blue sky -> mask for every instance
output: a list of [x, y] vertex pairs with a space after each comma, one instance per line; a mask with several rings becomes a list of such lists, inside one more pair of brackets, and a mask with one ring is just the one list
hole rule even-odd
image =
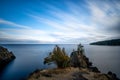
[[30, 44], [35, 43], [83, 43], [88, 43], [96, 41], [104, 40], [109, 39], [120, 38], [120, 0], [0, 0], [0, 43], [3, 44], [21, 44], [26, 43]]

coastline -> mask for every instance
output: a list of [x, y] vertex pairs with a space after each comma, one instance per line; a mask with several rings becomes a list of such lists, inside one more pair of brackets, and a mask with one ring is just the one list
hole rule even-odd
[[38, 69], [31, 73], [26, 79], [27, 80], [119, 80], [115, 73], [112, 73], [110, 70], [106, 75], [105, 73], [101, 73], [97, 67], [92, 66], [92, 63], [88, 60], [90, 59], [86, 57], [85, 54], [82, 53], [81, 50], [76, 50], [78, 51], [74, 51], [71, 53], [70, 60], [71, 58], [71, 63], [72, 63], [70, 67], [65, 68], [61, 68], [47, 69], [40, 70]]
[[8, 49], [1, 46], [0, 47], [0, 71], [3, 70], [4, 67], [9, 63], [16, 58], [14, 54], [13, 53], [13, 52], [8, 51]]
[[114, 73], [110, 73], [110, 72], [107, 74], [105, 74], [103, 73], [90, 71], [88, 68], [80, 68], [68, 67], [70, 68], [60, 69], [56, 68], [58, 69], [50, 69], [40, 70], [36, 70], [32, 73], [30, 74], [26, 80], [119, 80]]

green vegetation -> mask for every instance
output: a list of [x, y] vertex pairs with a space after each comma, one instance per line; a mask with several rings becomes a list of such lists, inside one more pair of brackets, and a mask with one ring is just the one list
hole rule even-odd
[[50, 53], [49, 56], [44, 59], [44, 64], [47, 64], [45, 63], [50, 64], [53, 62], [57, 65], [58, 68], [65, 68], [70, 66], [70, 57], [66, 54], [65, 49], [66, 48], [62, 48], [62, 50], [59, 46], [55, 45], [57, 46], [52, 50], [54, 51]]
[[78, 51], [83, 54], [84, 52], [83, 45], [81, 44], [79, 44], [77, 50]]
[[120, 39], [113, 39], [111, 40], [99, 41], [98, 42], [90, 43], [90, 45], [107, 45], [116, 46], [120, 46]]

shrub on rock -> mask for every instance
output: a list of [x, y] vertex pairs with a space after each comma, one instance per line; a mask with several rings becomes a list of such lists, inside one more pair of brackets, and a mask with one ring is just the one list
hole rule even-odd
[[68, 55], [66, 54], [65, 49], [66, 48], [61, 49], [60, 47], [56, 45], [56, 46], [53, 50], [49, 55], [49, 56], [44, 59], [44, 64], [47, 64], [45, 63], [50, 64], [52, 63], [50, 62], [54, 62], [57, 66], [59, 68], [65, 68], [70, 66], [70, 59]]

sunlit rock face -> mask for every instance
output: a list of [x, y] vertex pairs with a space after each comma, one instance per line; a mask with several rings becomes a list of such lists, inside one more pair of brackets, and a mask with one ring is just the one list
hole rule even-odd
[[8, 64], [8, 63], [14, 59], [15, 59], [15, 57], [13, 53], [8, 51], [7, 49], [1, 46], [0, 47], [0, 69], [4, 68], [4, 66]]

